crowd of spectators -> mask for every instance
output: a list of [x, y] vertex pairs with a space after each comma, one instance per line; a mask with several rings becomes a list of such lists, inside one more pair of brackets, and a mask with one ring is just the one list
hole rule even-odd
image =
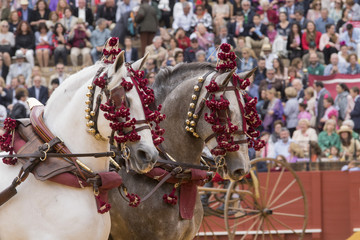
[[[243, 72], [258, 67], [247, 90], [251, 96], [258, 98], [257, 110], [262, 119], [261, 136], [267, 143], [266, 147], [257, 155], [286, 158], [290, 163], [306, 157], [314, 161], [321, 158], [347, 160], [357, 159], [360, 153], [360, 107], [359, 88], [340, 83], [336, 87], [336, 95], [332, 96], [320, 80], [309, 86], [308, 75], [360, 74], [360, 29], [356, 27], [360, 18], [360, 7], [357, 0], [202, 0], [100, 0], [12, 0], [0, 2], [0, 117], [26, 117], [29, 112], [24, 100], [28, 97], [35, 97], [44, 104], [55, 88], [65, 80], [68, 75], [65, 71], [67, 66], [88, 66], [100, 59], [105, 41], [111, 36], [118, 37], [125, 52], [126, 61], [136, 61], [148, 51], [149, 55], [145, 65], [145, 73], [151, 85], [160, 68], [186, 62], [217, 62], [216, 49], [223, 43], [230, 43], [237, 56], [237, 73]], [[43, 69], [55, 66], [56, 73], [46, 80], [42, 75]]]

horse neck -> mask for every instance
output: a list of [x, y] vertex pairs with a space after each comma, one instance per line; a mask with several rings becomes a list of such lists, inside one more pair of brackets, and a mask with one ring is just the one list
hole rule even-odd
[[[85, 102], [87, 98], [86, 94], [88, 91], [87, 87], [91, 82], [93, 78], [88, 78], [76, 91], [71, 91], [69, 84], [57, 90], [58, 92], [55, 101], [50, 101], [50, 104], [45, 107], [44, 119], [47, 126], [54, 135], [60, 137], [68, 148], [73, 153], [83, 153], [104, 152], [109, 150], [108, 148], [109, 144], [108, 141], [98, 141], [91, 135], [87, 131], [85, 115], [85, 111], [86, 106]], [[90, 157], [78, 159], [89, 167], [95, 172], [106, 171], [108, 170], [108, 158], [95, 158]], [[80, 81], [75, 77], [72, 79], [67, 79], [67, 81]], [[88, 69], [92, 72], [93, 69]], [[91, 74], [92, 77], [96, 74]]]
[[163, 105], [162, 111], [166, 116], [166, 120], [162, 122], [162, 126], [165, 130], [164, 138], [165, 140], [162, 145], [166, 152], [179, 162], [198, 164], [204, 145], [203, 141], [194, 137], [185, 131], [185, 122], [194, 86], [197, 81], [197, 77], [193, 79], [185, 81], [172, 91], [161, 104]]

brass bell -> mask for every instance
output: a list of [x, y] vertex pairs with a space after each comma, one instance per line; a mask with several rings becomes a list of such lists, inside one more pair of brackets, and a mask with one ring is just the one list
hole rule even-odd
[[190, 124], [190, 120], [188, 119], [187, 118], [185, 122], [188, 126]]
[[91, 117], [91, 116], [87, 114], [86, 116], [85, 114], [85, 119], [89, 120]]
[[194, 128], [190, 128], [190, 130], [189, 128], [190, 132], [194, 133], [192, 132], [194, 132]]
[[189, 112], [187, 113], [188, 117], [190, 117], [194, 114], [191, 112]]
[[91, 116], [95, 116], [95, 112], [93, 111], [91, 111], [90, 114]]
[[90, 127], [94, 126], [94, 122], [92, 121], [88, 121], [86, 125], [88, 126], [86, 127]]
[[190, 108], [195, 108], [195, 104], [194, 103], [190, 103]]
[[90, 92], [86, 93], [86, 95], [87, 97], [91, 97], [93, 95], [91, 94], [93, 93]]
[[86, 105], [90, 105], [91, 103], [91, 101], [90, 100], [86, 100], [85, 103]]
[[88, 107], [86, 109], [85, 107], [85, 112], [88, 112], [86, 113], [90, 112], [91, 109]]
[[193, 114], [193, 118], [196, 119], [198, 118], [198, 115], [197, 114]]
[[93, 86], [92, 85], [88, 85], [88, 89], [91, 90], [93, 89]]
[[194, 88], [195, 91], [199, 91], [200, 89], [201, 88], [197, 85], [195, 85]]
[[197, 96], [196, 95], [192, 95], [192, 100], [197, 100]]
[[101, 136], [98, 132], [95, 136], [96, 141], [97, 140], [100, 140], [101, 138]]
[[195, 132], [193, 132], [193, 136], [197, 138], [199, 138], [199, 135]]
[[186, 131], [190, 131], [190, 130], [189, 126], [186, 126], [185, 129]]
[[94, 128], [90, 128], [89, 130], [88, 128], [88, 133], [95, 134], [95, 132], [96, 132]]
[[196, 122], [195, 121], [191, 121], [190, 124], [191, 126], [195, 126], [196, 124]]
[[198, 83], [199, 81], [200, 83], [204, 81], [203, 77], [199, 77], [198, 79]]

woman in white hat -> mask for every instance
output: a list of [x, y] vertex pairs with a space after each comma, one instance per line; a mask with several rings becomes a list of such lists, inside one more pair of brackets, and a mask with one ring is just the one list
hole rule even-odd
[[340, 161], [348, 161], [357, 160], [360, 154], [360, 144], [359, 140], [353, 138], [352, 133], [352, 129], [347, 126], [343, 125], [338, 131], [338, 135], [340, 136], [341, 145], [341, 149], [340, 156], [341, 156]]

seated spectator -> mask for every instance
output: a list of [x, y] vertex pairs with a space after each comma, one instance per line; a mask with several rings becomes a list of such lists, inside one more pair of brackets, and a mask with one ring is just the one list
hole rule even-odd
[[[340, 50], [338, 54], [339, 58], [339, 62], [343, 64], [344, 65], [346, 65], [346, 68], [347, 68], [349, 64], [347, 60], [349, 55], [348, 47], [345, 42], [341, 42], [340, 45]], [[348, 70], [344, 71], [346, 72]]]
[[35, 20], [35, 11], [31, 8], [29, 6], [29, 1], [27, 0], [21, 0], [20, 3], [21, 7], [17, 9], [19, 16], [21, 20], [26, 22], [30, 24], [31, 22]]
[[[114, 0], [106, 0], [104, 4], [98, 6], [97, 12], [96, 13], [97, 19], [103, 18], [106, 20], [107, 26], [111, 29], [113, 29], [115, 25], [116, 21], [116, 13], [117, 7]], [[157, 2], [155, 5], [155, 2], [153, 2], [149, 5], [153, 6], [154, 5], [153, 9], [154, 8], [156, 9], [158, 17], [157, 16], [157, 20], [159, 20], [161, 15], [160, 11], [157, 7]]]
[[278, 34], [277, 30], [275, 29], [275, 25], [271, 23], [269, 23], [268, 26], [267, 32], [267, 36], [269, 39], [270, 44], [274, 44], [274, 42]]
[[226, 20], [229, 20], [231, 14], [230, 13], [230, 6], [228, 5], [226, 0], [218, 0], [214, 3], [213, 7], [212, 14], [213, 19], [218, 18], [222, 18]]
[[158, 71], [157, 64], [156, 66], [155, 59], [149, 58], [148, 58], [145, 65], [145, 75], [149, 74], [149, 73], [153, 72], [157, 73]]
[[321, 17], [315, 20], [316, 29], [323, 34], [326, 32], [327, 32], [326, 26], [329, 24], [332, 25], [334, 25], [334, 33], [335, 31], [335, 23], [333, 19], [329, 18], [329, 12], [327, 8], [323, 8], [322, 10], [321, 8]]
[[[206, 52], [202, 50], [201, 50], [197, 52], [196, 53], [196, 62], [206, 62]], [[174, 63], [176, 63], [175, 61], [174, 59]], [[175, 67], [175, 64], [174, 65]]]
[[155, 72], [151, 72], [147, 74], [146, 77], [148, 80], [148, 86], [151, 87], [151, 85], [155, 82], [155, 78], [156, 74]]
[[302, 149], [304, 152], [305, 156], [308, 156], [309, 152], [309, 141], [313, 141], [317, 142], [318, 141], [318, 137], [316, 132], [315, 129], [314, 129], [310, 127], [310, 123], [308, 119], [303, 118], [299, 120], [298, 124], [298, 128], [294, 133], [292, 137], [293, 141], [300, 145]]
[[304, 65], [303, 62], [301, 58], [294, 58], [291, 63], [291, 66], [295, 68], [297, 72], [297, 77], [300, 77], [298, 78], [303, 79], [304, 75], [304, 67], [303, 69]]
[[[58, 0], [56, 8], [56, 10], [55, 10], [60, 20], [63, 18], [64, 18], [64, 13], [66, 8], [70, 8], [70, 5], [68, 4], [66, 0]], [[52, 9], [51, 5], [53, 1], [51, 3], [50, 1], [49, 7], [53, 12], [54, 10], [54, 9]]]
[[262, 56], [265, 60], [265, 63], [266, 69], [273, 68], [273, 59], [277, 58], [279, 57], [275, 54], [271, 53], [271, 45], [269, 44], [263, 44], [262, 47], [262, 51], [261, 58]]
[[280, 140], [276, 142], [274, 148], [274, 152], [272, 156], [269, 157], [275, 158], [279, 155], [283, 155], [286, 159], [287, 158], [290, 156], [289, 150], [290, 144], [292, 141], [291, 137], [290, 139], [290, 134], [288, 129], [286, 128], [282, 128], [280, 132]]
[[10, 55], [12, 51], [12, 49], [15, 45], [15, 38], [13, 33], [11, 32], [9, 32], [9, 25], [7, 21], [3, 20], [0, 24], [1, 27], [0, 32], [0, 57], [1, 55], [3, 59], [6, 66], [10, 66], [11, 62], [11, 58]]
[[307, 69], [309, 74], [316, 75], [324, 76], [324, 71], [325, 67], [319, 61], [318, 57], [316, 53], [310, 53], [309, 59], [310, 63], [309, 67]]
[[[181, 13], [175, 15], [175, 9], [176, 5], [180, 3], [181, 2], [176, 3], [174, 8], [174, 20], [172, 26], [172, 28], [176, 31], [180, 28], [184, 30], [182, 31], [190, 32], [191, 28], [192, 20], [194, 14], [192, 13], [191, 4], [190, 2], [185, 1], [183, 2], [182, 3], [182, 9], [183, 9]], [[199, 8], [197, 5], [197, 9], [201, 9], [202, 12], [202, 7], [200, 6]]]
[[10, 111], [11, 111], [13, 104], [15, 104], [17, 102], [16, 95], [16, 91], [18, 88], [22, 88], [25, 87], [21, 85], [19, 80], [18, 77], [15, 77], [11, 79], [11, 82], [9, 86], [8, 87], [8, 94], [9, 92], [8, 101], [8, 106], [7, 106]]
[[91, 34], [91, 35], [90, 39], [92, 47], [91, 54], [93, 62], [94, 63], [99, 60], [102, 54], [102, 51], [105, 43], [110, 36], [110, 31], [107, 27], [106, 23], [106, 19], [100, 18], [96, 21], [96, 25], [97, 27]]
[[175, 38], [177, 42], [178, 46], [180, 49], [184, 50], [189, 47], [190, 47], [190, 38], [186, 36], [185, 32], [183, 28], [178, 28], [175, 34]]
[[265, 158], [269, 156], [270, 155], [274, 155], [270, 153], [274, 151], [275, 150], [270, 148], [275, 146], [273, 145], [275, 144], [270, 145], [270, 133], [266, 131], [262, 131], [260, 135], [260, 139], [264, 141], [265, 141], [265, 145], [260, 151], [256, 151], [256, 157], [261, 157]]
[[309, 51], [309, 44], [312, 42], [314, 42], [316, 46], [316, 49], [319, 49], [319, 45], [321, 36], [322, 34], [318, 31], [316, 29], [314, 22], [310, 21], [307, 24], [306, 30], [304, 32], [302, 36], [302, 47], [305, 52]]
[[259, 86], [261, 81], [266, 79], [266, 75], [265, 60], [263, 57], [260, 57], [259, 61], [257, 63], [257, 68], [255, 72], [254, 83]]
[[1, 15], [0, 13], [0, 19], [1, 21], [6, 20], [8, 20], [10, 16], [11, 9], [14, 5], [14, 3], [12, 7], [11, 4], [4, 4], [4, 2], [2, 2], [0, 3], [0, 7], [2, 10], [0, 11]]
[[149, 53], [148, 57], [154, 59], [155, 59], [158, 68], [161, 64], [167, 57], [167, 53], [166, 49], [162, 47], [162, 38], [159, 36], [155, 36], [153, 39], [153, 43], [145, 48], [145, 53]]
[[196, 26], [196, 30], [190, 36], [190, 38], [197, 38], [199, 46], [200, 47], [206, 51], [207, 49], [213, 45], [214, 41], [214, 34], [207, 31], [206, 27], [202, 24], [200, 23]]
[[260, 15], [256, 14], [255, 14], [253, 18], [253, 23], [250, 23], [247, 28], [247, 37], [245, 38], [246, 46], [249, 48], [259, 48], [262, 46], [269, 44], [269, 40], [267, 36], [266, 38], [267, 32], [267, 26], [261, 23]]
[[353, 53], [348, 56], [348, 59], [349, 65], [347, 69], [347, 74], [356, 75], [354, 74], [359, 74], [360, 72], [360, 64], [358, 63], [358, 59], [357, 55]]
[[316, 0], [312, 2], [312, 9], [309, 10], [307, 14], [307, 20], [314, 22], [321, 17], [321, 0]]
[[[193, 7], [193, 3], [191, 2], [189, 2], [185, 0], [178, 0], [180, 1], [176, 2], [173, 8], [173, 18], [175, 22], [175, 19], [179, 17], [182, 13], [184, 13], [183, 9], [184, 5], [184, 3], [187, 3], [189, 8], [190, 13], [192, 13], [192, 9], [194, 9]], [[195, 9], [194, 11], [196, 11]], [[175, 31], [175, 28], [174, 29]]]
[[6, 87], [5, 81], [1, 76], [0, 78], [0, 105], [6, 107], [10, 104], [12, 103], [12, 97], [10, 92]]
[[191, 40], [191, 46], [187, 48], [184, 52], [184, 58], [185, 62], [191, 63], [189, 62], [195, 62], [196, 60], [196, 52], [201, 50], [205, 50], [200, 47], [199, 48], [198, 39], [195, 37], [194, 36]]
[[38, 26], [39, 31], [35, 33], [36, 56], [41, 69], [43, 67], [48, 67], [49, 62], [49, 58], [51, 54], [52, 34], [48, 29], [45, 23], [41, 22]]
[[191, 28], [194, 29], [200, 23], [201, 23], [206, 27], [209, 32], [212, 32], [213, 28], [212, 26], [213, 24], [211, 15], [207, 12], [205, 11], [205, 7], [202, 5], [197, 5], [195, 9], [195, 14], [192, 15], [191, 24]]
[[234, 20], [230, 20], [228, 24], [227, 25], [229, 35], [233, 35], [232, 36], [237, 38], [241, 36], [245, 37], [246, 33], [246, 28], [245, 30], [246, 25], [244, 23], [244, 16], [241, 12], [239, 15], [236, 15]]
[[290, 136], [292, 136], [294, 131], [296, 130], [296, 127], [298, 123], [298, 119], [297, 119], [299, 111], [297, 97], [297, 93], [294, 87], [288, 87], [285, 89], [285, 93], [288, 100], [286, 101], [284, 109], [284, 114], [286, 117], [286, 126], [290, 132]]
[[339, 135], [336, 132], [336, 121], [332, 119], [328, 119], [325, 124], [324, 129], [318, 136], [318, 143], [325, 156], [329, 156], [331, 147], [336, 147], [339, 152], [341, 148], [341, 147]]
[[[218, 50], [221, 44], [221, 39], [219, 37], [215, 37], [214, 40], [214, 44], [210, 47], [208, 48], [206, 56], [207, 61], [214, 63], [216, 63], [218, 59], [217, 56], [217, 48]], [[239, 57], [236, 59], [237, 63], [238, 65], [240, 60], [240, 58]], [[236, 51], [235, 49], [235, 53], [236, 55]]]
[[241, 1], [242, 12], [244, 16], [244, 24], [247, 25], [252, 24], [253, 22], [254, 15], [256, 14], [255, 11], [252, 10], [251, 5], [251, 1], [247, 0], [242, 0], [244, 1]]
[[252, 77], [249, 77], [250, 84], [247, 88], [246, 90], [251, 97], [253, 98], [257, 97], [255, 98], [259, 99], [259, 86], [255, 84], [254, 83], [254, 75], [250, 76]]
[[322, 34], [321, 38], [320, 39], [319, 49], [324, 53], [325, 61], [325, 63], [326, 65], [330, 63], [330, 57], [333, 53], [337, 53], [339, 50], [340, 49], [339, 38], [338, 34], [335, 31], [335, 27], [332, 23], [332, 25], [328, 24], [327, 26], [326, 24], [326, 33]]
[[324, 102], [324, 99], [330, 96], [331, 96], [329, 91], [325, 88], [323, 82], [319, 81], [316, 81], [315, 83], [315, 87], [317, 95], [316, 100], [316, 107], [315, 105], [316, 113], [316, 125], [318, 129], [322, 129], [323, 124], [320, 121], [320, 120], [325, 114], [325, 110], [326, 110]]
[[[349, 102], [353, 102], [352, 98], [349, 92], [349, 89], [345, 83], [340, 83], [336, 85], [336, 89], [337, 95], [335, 99], [335, 107], [338, 111], [339, 115], [339, 119], [342, 121], [344, 121], [346, 117], [346, 111], [348, 106], [347, 106]], [[350, 110], [349, 114], [351, 112]]]
[[18, 26], [16, 33], [15, 40], [15, 49], [18, 50], [22, 51], [26, 58], [32, 67], [34, 66], [34, 56], [35, 42], [35, 38], [30, 26], [28, 22], [22, 21]]
[[291, 25], [291, 29], [287, 43], [286, 48], [288, 52], [288, 57], [290, 60], [291, 61], [295, 58], [301, 58], [302, 54], [302, 43], [301, 45], [302, 35], [300, 25], [297, 23], [295, 23]]
[[268, 103], [269, 103], [266, 97], [266, 91], [268, 91], [264, 89], [260, 90], [259, 88], [259, 99], [257, 105], [256, 103], [256, 108], [258, 113], [260, 116], [260, 117], [262, 121], [265, 117], [265, 116], [267, 109]]
[[275, 78], [275, 70], [274, 68], [270, 68], [266, 70], [266, 79], [261, 81], [259, 87], [259, 91], [271, 89], [271, 88], [275, 88], [275, 90], [279, 92], [283, 91], [283, 85], [282, 81]]
[[348, 165], [344, 165], [341, 169], [341, 171], [350, 171], [348, 172], [356, 171], [360, 171], [360, 163], [356, 161], [351, 161]]
[[55, 71], [56, 69], [56, 73], [54, 73], [54, 74], [50, 76], [50, 81], [52, 81], [54, 79], [58, 79], [59, 84], [62, 84], [67, 77], [71, 75], [67, 74], [64, 70], [65, 70], [64, 64], [60, 63], [59, 62], [56, 66]]
[[320, 118], [320, 122], [325, 123], [328, 119], [332, 119], [337, 120], [338, 116], [338, 111], [335, 107], [334, 105], [334, 101], [332, 97], [325, 95], [324, 98], [324, 103], [325, 112], [321, 119]]
[[226, 43], [230, 44], [233, 48], [236, 48], [236, 45], [234, 39], [231, 35], [228, 35], [228, 32], [226, 26], [222, 26], [219, 28], [219, 32], [218, 37], [220, 38], [221, 42], [222, 43]]
[[92, 64], [90, 52], [91, 51], [89, 47], [88, 48], [86, 42], [88, 42], [90, 37], [91, 37], [91, 32], [85, 28], [85, 24], [81, 18], [77, 20], [77, 24], [71, 30], [69, 34], [69, 38], [71, 42], [72, 47], [70, 53], [70, 55], [73, 66], [77, 67], [78, 65], [78, 59], [79, 55], [81, 55], [83, 59], [83, 65], [88, 66]]
[[17, 11], [13, 11], [10, 13], [9, 26], [9, 31], [15, 34], [17, 30], [19, 24], [21, 20], [19, 16]]
[[335, 0], [335, 4], [334, 7], [330, 8], [329, 11], [329, 18], [333, 19], [335, 24], [342, 18], [343, 8], [343, 2], [340, 0]]
[[349, 14], [351, 14], [351, 17], [349, 17], [349, 21], [359, 21], [360, 19], [360, 7], [358, 3], [354, 3], [356, 2], [353, 0], [346, 0], [345, 3], [346, 3], [346, 7], [349, 11]]
[[289, 155], [287, 159], [287, 162], [291, 163], [295, 163], [297, 162], [299, 158], [304, 158], [304, 152], [300, 145], [294, 142], [291, 142], [288, 151], [289, 151]]
[[276, 97], [276, 92], [275, 88], [270, 88], [272, 89], [267, 90], [266, 95], [267, 99], [269, 102], [266, 113], [263, 123], [264, 130], [271, 132], [273, 131], [272, 126], [273, 128], [273, 123], [277, 120], [283, 119], [282, 118], [284, 112], [282, 104], [280, 99]]
[[[310, 147], [310, 151], [309, 153], [311, 154], [310, 158], [311, 162], [317, 162], [321, 161], [322, 150], [321, 149], [316, 141], [310, 141], [310, 142], [309, 146], [310, 145], [309, 149]], [[335, 148], [336, 150], [336, 147]]]
[[292, 82], [292, 86], [295, 88], [297, 96], [295, 97], [297, 97], [297, 101], [299, 102], [303, 102], [304, 100], [304, 91], [302, 82], [299, 78], [295, 78]]
[[277, 58], [273, 59], [273, 67], [275, 70], [275, 78], [277, 81], [281, 81], [282, 83], [286, 85], [285, 83], [288, 82], [288, 69], [285, 67], [284, 66], [281, 60]]
[[54, 28], [55, 30], [52, 36], [52, 46], [54, 50], [55, 65], [59, 63], [59, 58], [61, 58], [63, 62], [64, 65], [67, 65], [67, 59], [68, 51], [70, 50], [71, 46], [69, 42], [68, 41], [68, 36], [65, 31], [65, 29], [61, 23], [56, 23], [55, 27]]
[[26, 79], [26, 83], [28, 84], [30, 83], [31, 71], [32, 67], [30, 63], [24, 62], [25, 60], [25, 56], [21, 50], [17, 50], [19, 51], [16, 51], [14, 59], [16, 59], [16, 62], [10, 65], [9, 72], [6, 79], [6, 84], [9, 85], [11, 84], [11, 80], [21, 74], [23, 74], [24, 75]]
[[238, 15], [242, 14], [241, 0], [234, 0], [233, 5], [233, 16], [240, 16]]
[[311, 116], [310, 125], [311, 127], [315, 127], [316, 125], [316, 115], [315, 117], [316, 100], [314, 92], [315, 92], [314, 89], [315, 88], [309, 87], [305, 89], [304, 94], [305, 92], [304, 99], [306, 102], [307, 106], [306, 111], [310, 113], [312, 117]]
[[28, 97], [28, 93], [26, 89], [24, 88], [18, 88], [16, 91], [16, 97], [17, 101], [12, 107], [9, 116], [10, 117], [13, 119], [17, 119], [26, 118], [29, 116], [29, 110], [26, 101]]
[[354, 130], [355, 131], [358, 133], [360, 133], [360, 99], [359, 94], [360, 92], [359, 87], [355, 86], [350, 89], [350, 94], [352, 97], [355, 103], [354, 107], [350, 114], [351, 120], [355, 123]]
[[324, 76], [327, 76], [336, 74], [340, 73], [341, 74], [346, 74], [347, 72], [347, 68], [346, 64], [339, 62], [339, 57], [337, 53], [332, 53], [331, 56], [330, 60], [330, 64], [327, 65], [324, 70]]
[[341, 155], [340, 161], [350, 161], [358, 159], [358, 158], [360, 154], [360, 143], [358, 139], [353, 138], [352, 134], [353, 130], [346, 126], [341, 126], [341, 127], [337, 132], [340, 137], [341, 146], [340, 157]]
[[134, 48], [132, 44], [132, 40], [131, 37], [127, 36], [124, 40], [125, 48], [124, 47], [125, 52], [125, 56], [126, 62], [133, 62], [137, 60], [138, 60], [138, 52], [137, 48]]
[[57, 87], [60, 85], [59, 80], [60, 79], [55, 78], [51, 80], [49, 92], [49, 97], [50, 97]]
[[[351, 119], [347, 119], [349, 120], [346, 120], [342, 122], [342, 126], [346, 126], [352, 130], [353, 130], [355, 125], [353, 121]], [[352, 131], [352, 134], [353, 138], [359, 140], [359, 134], [354, 131]]]
[[176, 51], [174, 58], [175, 56], [175, 60], [177, 64], [185, 62], [184, 61], [184, 53], [182, 51], [178, 51], [177, 53]]
[[303, 63], [305, 68], [309, 67], [310, 63], [309, 58], [311, 53], [315, 53], [317, 56], [321, 64], [325, 64], [324, 55], [322, 52], [318, 51], [317, 50], [315, 43], [316, 42], [311, 42], [309, 45], [309, 49], [308, 53], [304, 54], [302, 58]]
[[240, 61], [238, 61], [238, 69], [237, 71], [238, 73], [251, 70], [257, 66], [256, 56], [255, 55], [253, 51], [249, 48], [246, 47], [242, 49], [242, 53], [243, 59]]
[[341, 19], [338, 20], [336, 24], [336, 32], [340, 34], [345, 30], [344, 27], [345, 29], [345, 24], [349, 21], [348, 18], [349, 14], [349, 10], [345, 8], [345, 9], [342, 10], [342, 12]]
[[33, 86], [28, 89], [29, 95], [29, 97], [31, 97], [35, 98], [45, 105], [48, 99], [48, 88], [42, 85], [42, 81], [40, 76], [35, 76], [33, 79]]
[[278, 34], [273, 44], [273, 53], [277, 54], [278, 56], [282, 56], [286, 57], [287, 55], [287, 51], [286, 49], [288, 37], [291, 31], [291, 27], [289, 21], [287, 20], [287, 16], [285, 12], [280, 12], [279, 16], [280, 22], [276, 25], [276, 29]]
[[348, 46], [348, 50], [353, 53], [357, 53], [359, 56], [360, 48], [358, 45], [360, 44], [360, 29], [356, 28], [354, 28], [352, 24], [347, 24], [346, 27], [347, 30], [341, 34], [340, 39], [340, 41], [342, 41]]
[[304, 29], [305, 31], [308, 21], [304, 16], [304, 10], [300, 8], [297, 8], [295, 11], [295, 19], [294, 19], [290, 22], [293, 24], [295, 23], [299, 25], [300, 27], [301, 32], [303, 32]]
[[48, 29], [50, 29], [50, 31], [55, 32], [55, 28], [54, 28], [59, 19], [58, 15], [56, 11], [52, 11], [49, 16], [49, 20], [46, 21], [46, 26], [47, 24]]
[[262, 17], [262, 23], [267, 25], [270, 23], [274, 24], [275, 25], [279, 22], [279, 18], [276, 11], [272, 9], [272, 7], [269, 2], [268, 0], [261, 0], [260, 3], [261, 9], [257, 11], [257, 14], [264, 17]]
[[307, 110], [306, 112], [307, 106], [307, 104], [303, 102], [301, 103], [299, 103], [299, 113], [297, 118], [299, 119], [297, 120], [305, 119], [309, 121], [309, 125], [310, 123], [310, 119], [311, 121], [312, 116]]
[[46, 1], [44, 0], [39, 0], [36, 2], [35, 15], [35, 16], [33, 20], [30, 24], [35, 29], [39, 30], [38, 28], [40, 23], [45, 23], [49, 18], [50, 10]]
[[[73, 12], [73, 16], [77, 18], [82, 18], [85, 23], [86, 27], [91, 29], [93, 24], [94, 18], [92, 10], [86, 6], [86, 0], [78, 0], [78, 7], [75, 7]], [[123, 1], [124, 3], [125, 5], [127, 1]], [[131, 9], [132, 9], [131, 5], [130, 8]]]
[[71, 11], [70, 7], [66, 7], [64, 11], [64, 16], [59, 22], [64, 26], [67, 33], [68, 33], [74, 28], [77, 23], [78, 18], [72, 15], [72, 11]]

